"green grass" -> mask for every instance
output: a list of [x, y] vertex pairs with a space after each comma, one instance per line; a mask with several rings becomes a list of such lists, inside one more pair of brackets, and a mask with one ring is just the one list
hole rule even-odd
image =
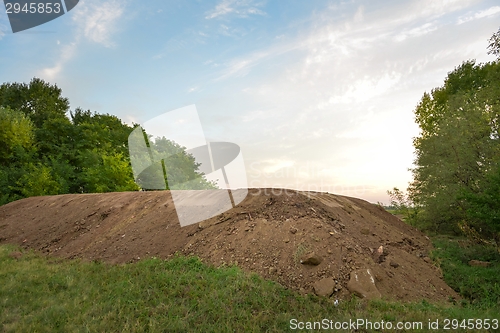
[[[441, 236], [433, 237], [433, 243], [436, 249], [434, 250], [432, 255], [436, 262], [438, 262], [443, 272], [444, 278], [448, 285], [459, 292], [466, 299], [467, 304], [471, 304], [478, 308], [498, 308], [500, 314], [500, 255], [495, 247], [477, 244], [471, 242], [463, 238]], [[472, 267], [467, 264], [471, 260], [491, 261], [491, 267]]]
[[[195, 257], [177, 256], [169, 260], [149, 259], [126, 265], [109, 265], [97, 262], [69, 261], [43, 257], [31, 252], [25, 252], [22, 258], [17, 260], [8, 256], [11, 251], [22, 251], [15, 247], [2, 245], [0, 249], [0, 331], [9, 332], [279, 332], [290, 331], [290, 320], [294, 318], [300, 321], [319, 321], [325, 318], [335, 321], [346, 321], [364, 318], [373, 321], [422, 321], [425, 329], [429, 320], [481, 318], [499, 318], [499, 308], [460, 304], [452, 306], [434, 305], [425, 301], [409, 304], [384, 301], [363, 302], [356, 299], [344, 302], [335, 308], [332, 299], [325, 299], [312, 296], [303, 296], [288, 290], [275, 283], [264, 280], [256, 275], [244, 273], [237, 267], [214, 268], [205, 264]], [[358, 332], [368, 331], [361, 327]]]

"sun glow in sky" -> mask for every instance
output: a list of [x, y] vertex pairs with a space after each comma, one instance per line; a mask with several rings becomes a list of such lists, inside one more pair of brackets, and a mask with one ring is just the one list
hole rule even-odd
[[83, 0], [69, 13], [49, 23], [12, 35], [3, 6], [0, 11], [0, 82], [28, 82], [36, 76], [61, 87], [73, 110], [78, 107], [115, 115], [129, 123], [142, 123], [167, 111], [195, 104], [205, 133], [209, 140], [234, 142], [240, 146], [245, 161], [249, 187], [278, 187], [324, 191], [388, 203], [387, 190], [396, 186], [404, 190], [410, 180], [413, 157], [412, 139], [419, 133], [413, 121], [413, 111], [424, 92], [441, 85], [447, 73], [469, 58], [484, 62], [494, 60], [487, 53], [488, 38], [500, 27], [500, 5], [497, 0], [314, 1], [259, 1], [247, 0], [179, 1]]

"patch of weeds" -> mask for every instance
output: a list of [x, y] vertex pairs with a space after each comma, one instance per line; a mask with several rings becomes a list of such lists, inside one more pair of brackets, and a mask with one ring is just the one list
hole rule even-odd
[[[433, 238], [435, 249], [431, 254], [432, 258], [439, 264], [446, 282], [463, 297], [467, 300], [466, 304], [481, 308], [486, 308], [495, 307], [500, 309], [500, 256], [495, 247], [481, 244], [476, 244], [465, 239], [440, 236]], [[468, 264], [470, 260], [478, 260], [490, 262], [490, 267], [481, 267], [471, 266]]]

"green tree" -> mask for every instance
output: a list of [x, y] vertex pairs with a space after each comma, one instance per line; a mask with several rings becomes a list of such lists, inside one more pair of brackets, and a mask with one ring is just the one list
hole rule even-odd
[[[143, 132], [144, 140], [149, 143], [149, 151], [144, 151], [137, 145], [132, 146], [131, 156], [140, 163], [139, 169], [143, 170], [137, 177], [137, 181], [140, 186], [145, 189], [195, 189], [199, 190], [206, 189], [213, 189], [217, 188], [214, 183], [206, 180], [203, 173], [199, 171], [200, 164], [196, 162], [195, 158], [186, 151], [186, 148], [164, 137], [158, 137], [153, 140], [151, 136]], [[157, 162], [151, 164], [152, 160]]]
[[5, 83], [0, 86], [0, 106], [7, 106], [13, 109], [19, 110], [29, 117], [37, 128], [41, 128], [47, 120], [57, 118], [67, 118], [66, 114], [69, 110], [69, 103], [68, 99], [61, 96], [62, 90], [55, 85], [51, 85], [39, 78], [33, 78], [29, 84], [21, 83]]
[[21, 112], [5, 107], [0, 107], [0, 165], [7, 166], [22, 158], [26, 158], [29, 153], [35, 151], [34, 136], [34, 129], [31, 120]]
[[496, 56], [498, 61], [500, 58], [500, 27], [499, 30], [495, 33], [493, 34], [489, 40], [488, 50], [489, 48], [488, 54], [492, 54]]
[[79, 108], [74, 111], [70, 113], [72, 122], [77, 130], [77, 135], [80, 139], [76, 147], [78, 149], [92, 149], [96, 148], [103, 149], [108, 151], [112, 150], [120, 153], [128, 158], [128, 137], [134, 128], [124, 123], [117, 117], [112, 115], [93, 113], [89, 110], [85, 111]]
[[20, 190], [16, 183], [25, 173], [26, 165], [35, 158], [36, 148], [33, 123], [29, 118], [19, 111], [4, 107], [0, 107], [0, 205], [24, 197], [24, 194]]
[[471, 225], [474, 226], [476, 231], [485, 238], [493, 239], [500, 251], [500, 163], [483, 179], [479, 185], [481, 190], [476, 192], [470, 191], [464, 191], [462, 198], [466, 200], [468, 204], [467, 213]]
[[13, 166], [10, 167], [0, 166], [0, 205], [2, 205], [12, 201], [20, 199], [25, 197], [25, 196], [17, 185], [16, 182], [22, 177], [25, 169]]
[[29, 84], [21, 83], [5, 83], [0, 86], [0, 106], [8, 107], [12, 109], [20, 111], [30, 118], [34, 126], [35, 139], [37, 143], [37, 150], [39, 159], [59, 154], [65, 147], [70, 145], [74, 133], [71, 132], [71, 123], [69, 119], [66, 115], [69, 110], [69, 103], [68, 99], [62, 96], [62, 90], [56, 85], [52, 85], [38, 78], [33, 78]]
[[84, 155], [93, 163], [88, 163], [83, 169], [81, 176], [84, 185], [81, 192], [92, 193], [114, 192], [129, 191], [136, 191], [140, 189], [134, 181], [129, 161], [120, 153], [104, 154], [96, 149], [93, 150], [88, 152]]
[[[128, 147], [128, 136], [132, 132], [133, 128], [123, 123], [118, 117], [107, 114], [92, 113], [90, 110], [84, 111], [78, 107], [71, 115], [73, 126], [74, 136], [71, 160], [75, 168], [75, 176], [71, 188], [73, 192], [118, 191], [118, 189], [130, 190], [137, 189], [137, 186], [131, 186], [130, 183], [133, 179], [132, 170], [130, 165]], [[107, 167], [111, 168], [116, 166], [119, 161], [125, 161], [127, 165], [123, 167], [123, 177], [110, 176], [106, 169]], [[102, 183], [107, 180], [114, 179], [115, 184]], [[95, 173], [99, 171], [105, 173], [99, 176]]]
[[[129, 156], [128, 139], [134, 128], [124, 123], [116, 116], [77, 109], [69, 113], [69, 101], [63, 97], [61, 89], [35, 77], [29, 84], [21, 83], [5, 83], [0, 86], [0, 204], [30, 196], [66, 193], [82, 193], [139, 190], [134, 180]], [[215, 186], [206, 180], [191, 155], [187, 154], [184, 148], [162, 137], [151, 144], [151, 152], [155, 157], [168, 152], [169, 159], [169, 181], [177, 184], [190, 182], [190, 188], [211, 188]], [[155, 171], [165, 185], [164, 171], [161, 163], [160, 168], [156, 167]], [[139, 181], [143, 181], [155, 173], [143, 173]], [[136, 152], [137, 156], [142, 159], [142, 152]]]
[[59, 183], [55, 178], [50, 168], [40, 163], [30, 163], [24, 166], [23, 174], [16, 182], [17, 188], [21, 193], [25, 197], [61, 194]]
[[457, 226], [459, 222], [467, 219], [470, 202], [462, 197], [463, 193], [479, 193], [483, 191], [484, 179], [498, 161], [500, 154], [499, 136], [500, 94], [500, 62], [477, 64], [473, 61], [467, 61], [448, 74], [443, 86], [432, 90], [431, 93], [425, 93], [415, 110], [415, 119], [420, 128], [420, 134], [413, 141], [416, 157], [412, 171], [413, 180], [408, 189], [412, 203], [423, 208], [419, 217], [439, 230], [458, 230]]

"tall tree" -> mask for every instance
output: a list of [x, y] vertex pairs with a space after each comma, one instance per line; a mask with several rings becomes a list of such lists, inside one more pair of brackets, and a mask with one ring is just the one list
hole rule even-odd
[[27, 173], [26, 165], [35, 158], [36, 148], [34, 132], [34, 127], [32, 121], [20, 111], [12, 110], [10, 108], [0, 107], [0, 205], [17, 199], [25, 196], [20, 189], [16, 182]]
[[6, 106], [20, 111], [29, 116], [37, 128], [41, 128], [47, 120], [57, 118], [67, 118], [66, 114], [69, 110], [69, 103], [68, 99], [61, 96], [62, 90], [55, 85], [51, 85], [43, 80], [38, 78], [33, 78], [29, 84], [21, 83], [5, 83], [0, 86], [0, 106]]
[[71, 132], [71, 124], [66, 114], [69, 110], [69, 103], [68, 99], [62, 96], [62, 90], [56, 85], [52, 85], [38, 78], [33, 78], [29, 84], [21, 83], [5, 83], [0, 86], [0, 106], [8, 107], [22, 112], [32, 120], [35, 128], [35, 136], [38, 143], [38, 152], [41, 157], [57, 154], [61, 147], [68, 145], [73, 135]]
[[[89, 110], [85, 111], [78, 107], [71, 115], [75, 137], [73, 141], [73, 150], [75, 154], [72, 162], [75, 167], [76, 177], [72, 185], [72, 190], [76, 192], [90, 192], [117, 191], [121, 188], [128, 190], [135, 190], [139, 188], [135, 185], [133, 187], [129, 181], [133, 181], [132, 171], [129, 160], [128, 144], [128, 138], [133, 128], [123, 122], [115, 116], [107, 114], [103, 114], [93, 113]], [[116, 168], [118, 164], [125, 177], [121, 178], [116, 176], [111, 177], [105, 170], [107, 168]], [[114, 185], [108, 183], [112, 178], [115, 183]], [[98, 172], [105, 173], [98, 176]]]
[[495, 33], [492, 36], [489, 40], [488, 50], [489, 48], [488, 54], [492, 54], [496, 56], [498, 61], [500, 58], [500, 27], [499, 30]]
[[35, 151], [35, 141], [33, 124], [30, 119], [21, 112], [0, 106], [0, 165], [7, 166], [23, 157], [27, 153]]
[[478, 185], [481, 191], [464, 191], [462, 198], [468, 203], [467, 214], [471, 225], [475, 228], [476, 233], [486, 238], [493, 238], [500, 252], [500, 164], [497, 164]]
[[[70, 113], [72, 122], [77, 130], [77, 136], [85, 138], [78, 143], [78, 149], [90, 149], [97, 148], [116, 151], [127, 157], [129, 153], [127, 145], [129, 136], [134, 128], [122, 122], [123, 121], [114, 115], [93, 113], [89, 110], [85, 111], [78, 107], [75, 111]], [[105, 142], [108, 147], [103, 147]]]
[[498, 131], [500, 104], [499, 83], [500, 63], [477, 64], [473, 61], [467, 61], [448, 74], [443, 86], [432, 90], [430, 94], [425, 93], [415, 111], [415, 119], [420, 128], [420, 135], [414, 139], [416, 157], [413, 170], [413, 181], [410, 185], [409, 192], [414, 203], [423, 207], [421, 218], [432, 222], [438, 229], [455, 229], [458, 222], [467, 218], [468, 201], [461, 199], [464, 192], [479, 193], [482, 189], [480, 185], [500, 156]]
[[[191, 154], [187, 153], [186, 148], [164, 137], [153, 139], [152, 136], [143, 132], [144, 141], [149, 143], [148, 151], [144, 151], [137, 145], [132, 145], [131, 156], [140, 164], [138, 167], [141, 171], [137, 178], [138, 185], [146, 189], [174, 189], [179, 190], [186, 189], [197, 190], [217, 188], [215, 183], [206, 180], [203, 173], [199, 171], [199, 165]], [[137, 139], [142, 140], [142, 136]]]
[[[128, 139], [134, 128], [124, 123], [114, 115], [94, 113], [77, 108], [74, 112], [69, 112], [69, 101], [62, 96], [61, 89], [35, 77], [29, 84], [21, 83], [5, 83], [0, 86], [0, 204], [29, 196], [65, 193], [82, 193], [139, 190], [134, 180], [129, 156]], [[168, 151], [170, 181], [180, 184], [190, 180], [190, 186], [201, 189], [213, 188], [213, 184], [206, 180], [191, 155], [187, 154], [185, 148], [163, 138], [151, 144], [151, 150], [155, 158]], [[160, 173], [161, 181], [165, 184], [163, 169], [156, 168]], [[141, 158], [143, 152], [133, 152]], [[146, 178], [152, 174], [144, 173]]]

